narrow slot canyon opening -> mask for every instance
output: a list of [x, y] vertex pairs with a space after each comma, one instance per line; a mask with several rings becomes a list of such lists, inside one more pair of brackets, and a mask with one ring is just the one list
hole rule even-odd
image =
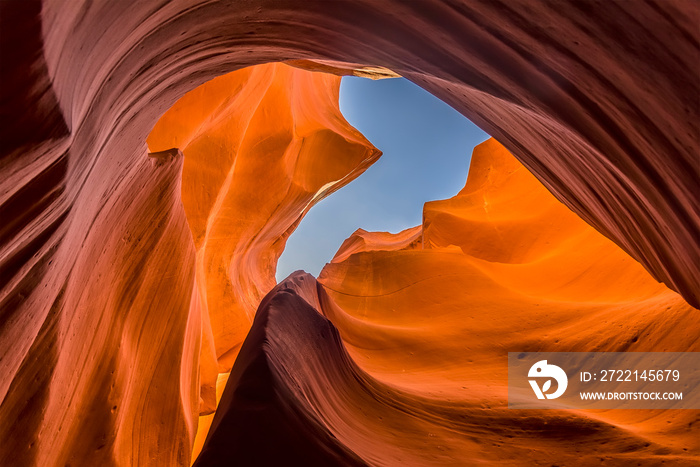
[[[337, 420], [328, 429], [334, 440], [318, 441], [360, 463], [377, 458], [379, 465], [401, 459], [419, 466], [438, 455], [457, 460], [471, 457], [474, 447], [466, 439], [470, 430], [504, 416], [509, 427], [511, 416], [493, 413], [474, 420], [474, 426], [454, 424], [451, 418], [482, 411], [482, 401], [495, 397], [498, 408], [505, 404], [506, 372], [498, 360], [503, 351], [541, 348], [578, 352], [591, 343], [614, 350], [628, 341], [634, 346], [650, 345], [639, 338], [639, 328], [668, 324], [660, 314], [645, 314], [634, 324], [615, 312], [625, 306], [633, 313], [661, 306], [677, 312], [679, 324], [690, 318], [688, 305], [650, 277], [643, 267], [560, 202], [501, 145], [445, 103], [404, 78], [372, 80], [316, 72], [282, 63], [269, 63], [236, 71], [208, 82], [184, 96], [160, 120], [147, 140], [153, 156], [172, 160], [180, 149], [184, 155], [181, 196], [196, 251], [195, 298], [191, 311], [201, 318], [198, 407], [192, 463], [202, 451], [217, 458], [231, 436], [245, 438], [266, 427], [254, 417], [246, 433], [231, 420], [248, 420], [249, 403], [236, 402], [235, 389], [250, 383], [277, 395], [263, 403], [284, 423], [310, 427], [322, 423], [315, 406], [309, 413], [290, 415], [283, 407], [314, 399]], [[279, 289], [302, 299], [279, 316], [261, 300]], [[415, 450], [393, 436], [409, 425], [414, 434], [435, 433], [428, 449]], [[393, 402], [375, 397], [379, 393], [430, 414], [447, 410], [444, 420], [396, 411]], [[583, 313], [597, 321], [616, 324], [583, 332], [571, 325]], [[224, 422], [207, 437], [222, 402]], [[336, 386], [349, 399], [336, 402], [326, 388]], [[671, 348], [686, 349], [691, 345], [687, 339], [674, 339]], [[254, 325], [259, 310], [275, 324]], [[567, 422], [582, 428], [588, 421], [572, 416]], [[443, 453], [456, 431], [463, 439]], [[435, 404], [435, 398], [455, 402], [449, 409]], [[499, 433], [489, 433], [492, 443], [502, 442]], [[344, 418], [365, 429], [349, 428]], [[254, 362], [275, 360], [273, 367]], [[634, 423], [622, 416], [615, 423]], [[290, 274], [301, 269], [313, 275]], [[331, 329], [342, 339], [334, 342]]]
[[325, 264], [331, 260], [343, 242], [359, 229], [371, 232], [388, 232], [393, 234], [422, 224], [423, 206], [425, 202], [450, 198], [464, 187], [473, 148], [490, 137], [486, 133], [444, 102], [404, 78], [373, 80], [367, 78], [346, 76], [342, 78], [340, 90], [340, 110], [347, 121], [369, 139], [383, 154], [366, 172], [334, 194], [322, 200], [309, 211], [289, 238], [277, 265], [276, 280], [280, 281], [296, 270], [303, 270], [317, 277]]
[[[650, 465], [696, 466], [700, 464], [700, 326], [697, 318], [700, 305], [700, 72], [700, 2], [688, 0], [602, 1], [499, 0], [479, 1], [150, 1], [0, 1], [0, 397], [0, 466], [279, 466]], [[449, 152], [447, 125], [440, 115], [419, 121], [408, 98], [390, 100], [397, 86], [429, 98], [401, 79], [370, 83], [347, 77], [406, 78], [463, 115], [494, 138]], [[349, 98], [349, 83], [380, 89], [370, 98]], [[603, 378], [601, 369], [631, 372], [637, 381]], [[385, 141], [387, 125], [396, 126], [399, 148]], [[681, 392], [684, 397], [629, 397]]]

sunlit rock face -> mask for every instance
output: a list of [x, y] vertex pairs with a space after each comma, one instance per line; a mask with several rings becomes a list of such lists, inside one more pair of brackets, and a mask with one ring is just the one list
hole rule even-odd
[[450, 104], [501, 142], [564, 203], [642, 263], [654, 276], [682, 294], [693, 306], [700, 306], [700, 255], [696, 246], [700, 230], [697, 155], [700, 151], [697, 63], [700, 59], [700, 8], [696, 2], [684, 0], [641, 2], [633, 8], [619, 2], [571, 2], [556, 6], [545, 0], [512, 0], [445, 2], [432, 0], [418, 2], [361, 0], [310, 2], [260, 0], [237, 4], [181, 0], [160, 4], [149, 2], [102, 2], [45, 0], [40, 2], [3, 2], [3, 51], [22, 46], [26, 53], [9, 55], [2, 73], [18, 85], [3, 88], [8, 104], [6, 115], [16, 116], [7, 127], [9, 149], [69, 134], [77, 170], [113, 143], [125, 148], [124, 139], [141, 144], [158, 118], [186, 92], [219, 75], [249, 65], [282, 60], [320, 60], [324, 63], [346, 62], [385, 67], [417, 83]]
[[[698, 111], [699, 5], [687, 1], [639, 2], [632, 9], [618, 2], [556, 4], [529, 0], [454, 3], [357, 0], [329, 2], [110, 2], [0, 1], [0, 221], [0, 465], [188, 465], [203, 414], [209, 418], [232, 363], [262, 297], [274, 284], [274, 264], [288, 234], [312, 203], [358, 174], [378, 154], [337, 112], [337, 76], [310, 75], [278, 65], [225, 73], [273, 61], [289, 61], [296, 67], [377, 78], [400, 74], [427, 88], [495, 136], [558, 198], [691, 304], [699, 306]], [[505, 446], [490, 427], [512, 427], [507, 440], [519, 439], [518, 421], [502, 409], [504, 370], [492, 361], [498, 349], [545, 344], [557, 349], [689, 350], [697, 329], [687, 304], [643, 273], [640, 266], [540, 191], [515, 197], [531, 211], [530, 217], [504, 210], [514, 192], [493, 183], [485, 200], [476, 183], [452, 200], [427, 205], [424, 225], [395, 237], [362, 232], [347, 241], [321, 279], [337, 306], [310, 303], [336, 326], [356, 364], [346, 360], [339, 340], [326, 347], [337, 367], [313, 353], [308, 358], [326, 362], [319, 374], [349, 371], [363, 380], [345, 385], [347, 401], [361, 400], [390, 421], [393, 401], [414, 401], [399, 407], [416, 420], [415, 437], [402, 421], [372, 436], [329, 422], [333, 456], [380, 464], [395, 453], [420, 463], [431, 453], [439, 459], [499, 459], [496, 447], [477, 442], [483, 438]], [[579, 444], [581, 452], [639, 451], [640, 455], [697, 456], [688, 413], [588, 414], [601, 425]], [[484, 398], [468, 422], [426, 421], [418, 397], [448, 405], [477, 396]], [[504, 452], [505, 461], [535, 448], [534, 459], [547, 458], [554, 435], [531, 438]], [[519, 327], [540, 326], [549, 332], [505, 334], [514, 323], [492, 319], [494, 302], [513, 309]], [[404, 286], [413, 306], [401, 316], [373, 292], [392, 293]], [[352, 390], [390, 386], [392, 393], [377, 403], [353, 397]], [[440, 310], [414, 281], [450, 289]], [[313, 413], [308, 405], [288, 421], [294, 427], [331, 412], [327, 404]], [[295, 331], [275, 318], [282, 342], [295, 342]], [[478, 388], [479, 374], [491, 370], [493, 391]], [[475, 364], [455, 367], [467, 343]], [[586, 242], [573, 249], [577, 236], [596, 238], [597, 252]], [[579, 427], [580, 415], [564, 414], [565, 426]], [[206, 96], [194, 88], [219, 76]], [[296, 355], [286, 355], [276, 372], [294, 365]], [[408, 443], [429, 437], [424, 454]], [[298, 380], [317, 384], [302, 365]], [[445, 274], [444, 284], [432, 284], [431, 271]], [[554, 415], [533, 414], [535, 428]], [[471, 442], [455, 436], [465, 422]], [[458, 380], [472, 390], [468, 398], [455, 387]], [[280, 378], [270, 386], [280, 394], [286, 383]], [[614, 324], [595, 334], [600, 318]], [[324, 446], [312, 431], [308, 446]], [[314, 336], [306, 336], [305, 349], [314, 349]], [[584, 273], [586, 263], [604, 280]], [[411, 349], [428, 352], [412, 361]], [[466, 290], [475, 295], [465, 311]], [[474, 283], [457, 285], [459, 274]], [[557, 308], [564, 300], [577, 308]], [[475, 337], [463, 338], [467, 326]]]
[[[58, 210], [66, 201], [58, 197], [46, 215], [59, 217], [57, 232], [45, 248], [43, 261], [31, 258], [45, 270], [45, 276], [18, 275], [30, 284], [28, 296], [6, 296], [3, 332], [3, 401], [0, 416], [3, 443], [0, 452], [1, 462], [44, 465], [69, 463], [97, 465], [188, 465], [196, 432], [203, 438], [211, 417], [198, 418], [215, 411], [218, 375], [229, 370], [262, 296], [274, 286], [275, 265], [289, 234], [312, 205], [361, 173], [382, 154], [342, 118], [338, 106], [339, 76], [306, 71], [281, 64], [269, 64], [238, 71], [216, 79], [187, 94], [161, 118], [144, 144], [126, 161], [111, 157], [98, 158], [75, 202], [77, 206], [67, 214]], [[64, 175], [55, 191], [84, 181]], [[30, 218], [27, 233], [36, 225], [47, 220]], [[29, 241], [17, 236], [16, 243]]]
[[[288, 236], [312, 205], [363, 172], [381, 153], [343, 119], [338, 108], [340, 77], [300, 70], [281, 64], [270, 64], [246, 69], [217, 78], [189, 93], [162, 117], [147, 140], [151, 151], [174, 147], [181, 148], [185, 156], [183, 175], [182, 200], [197, 251], [197, 283], [206, 313], [202, 362], [203, 372], [210, 362], [222, 372], [230, 369], [238, 348], [246, 334], [261, 298], [275, 285], [274, 272]], [[214, 408], [213, 393], [217, 370], [207, 373], [211, 399], [206, 401], [211, 412]]]
[[510, 465], [597, 465], [602, 457], [613, 466], [661, 461], [688, 466], [700, 461], [695, 411], [587, 411], [565, 410], [525, 411], [507, 409], [507, 352], [538, 351], [698, 351], [696, 311], [674, 292], [653, 280], [643, 267], [554, 198], [539, 181], [499, 144], [491, 139], [476, 148], [466, 187], [452, 199], [426, 203], [423, 225], [394, 235], [359, 231], [347, 240], [317, 280], [299, 271], [278, 285], [262, 302], [236, 362], [196, 467], [239, 461], [247, 465], [463, 465], [504, 463]]
[[275, 285], [275, 268], [288, 236], [311, 206], [362, 173], [381, 153], [341, 117], [338, 105], [340, 77], [300, 70], [283, 64], [271, 64], [252, 67], [217, 78], [188, 93], [159, 120], [147, 141], [151, 151], [174, 147], [181, 148], [185, 156], [182, 181], [182, 200], [197, 251], [197, 286], [202, 308], [202, 347], [200, 361], [201, 415], [198, 438], [203, 439], [216, 406], [216, 386], [223, 384], [219, 375], [229, 372], [262, 297]]

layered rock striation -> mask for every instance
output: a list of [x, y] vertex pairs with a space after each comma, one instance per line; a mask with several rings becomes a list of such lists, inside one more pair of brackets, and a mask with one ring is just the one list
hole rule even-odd
[[[699, 5], [683, 0], [638, 3], [578, 2], [554, 6], [547, 1], [403, 2], [345, 1], [331, 2], [255, 1], [242, 4], [185, 0], [163, 3], [32, 0], [0, 3], [0, 318], [0, 462], [22, 465], [188, 465], [200, 415], [215, 410], [218, 375], [230, 369], [262, 296], [274, 285], [274, 263], [289, 232], [313, 203], [359, 174], [378, 154], [337, 112], [337, 78], [274, 65], [242, 71], [247, 66], [287, 60], [297, 67], [375, 77], [404, 75], [447, 102], [497, 138], [555, 196], [589, 224], [541, 199], [529, 198], [532, 219], [476, 213], [479, 193], [468, 190], [453, 200], [427, 206], [425, 225], [398, 238], [361, 232], [348, 242], [321, 279], [340, 308], [324, 311], [340, 331], [359, 367], [383, 384], [420, 391], [420, 365], [412, 367], [417, 380], [401, 380], [393, 366], [406, 359], [399, 351], [386, 353], [373, 369], [361, 331], [380, 348], [418, 347], [437, 337], [447, 346], [433, 355], [462, 353], [449, 345], [468, 323], [487, 337], [494, 330], [482, 313], [434, 318], [432, 332], [397, 335], [392, 325], [411, 316], [392, 317], [385, 303], [370, 307], [354, 302], [351, 295], [416, 290], [415, 309], [441, 316], [412, 282], [433, 270], [456, 270], [450, 290], [462, 290], [458, 278], [470, 278], [513, 304], [518, 321], [564, 336], [567, 350], [595, 341], [596, 349], [693, 350], [693, 306], [700, 305], [698, 120]], [[695, 453], [688, 414], [638, 414], [610, 422], [648, 440], [636, 450], [680, 460], [679, 448]], [[601, 319], [616, 323], [596, 338], [583, 326]], [[686, 300], [655, 283], [617, 245]], [[551, 213], [576, 220], [548, 229]], [[340, 441], [367, 463], [362, 444]], [[488, 362], [490, 337], [474, 344]], [[570, 247], [580, 235], [601, 248]], [[216, 91], [208, 98], [195, 89], [206, 81]], [[400, 268], [383, 277], [383, 257]], [[481, 204], [501, 202], [494, 188]], [[529, 220], [545, 232], [541, 238], [530, 234]], [[529, 305], [544, 306], [547, 310], [530, 318]], [[559, 313], [561, 302], [576, 303], [575, 310]], [[588, 264], [595, 275], [571, 276]], [[446, 313], [464, 306], [457, 296]], [[608, 447], [618, 458], [627, 447]], [[606, 267], [585, 262], [596, 255]]]
[[637, 262], [565, 207], [498, 143], [491, 139], [475, 149], [467, 186], [454, 198], [425, 204], [423, 225], [398, 234], [358, 232], [342, 245], [333, 261], [323, 269], [319, 281], [299, 271], [277, 285], [262, 302], [234, 366], [204, 446], [195, 466], [228, 465], [237, 461], [249, 466], [286, 465], [460, 466], [465, 465], [598, 465], [602, 460], [611, 465], [670, 463], [690, 466], [700, 461], [695, 410], [512, 410], [507, 407], [507, 352], [533, 351], [675, 351], [698, 351], [696, 313], [678, 294], [655, 282]]
[[[188, 465], [196, 432], [203, 438], [211, 417], [198, 419], [215, 411], [217, 379], [229, 370], [262, 296], [274, 285], [274, 269], [289, 234], [312, 205], [364, 171], [381, 153], [343, 119], [338, 108], [339, 76], [308, 72], [281, 64], [269, 64], [223, 76], [184, 96], [158, 123], [147, 140], [132, 149], [109, 146], [118, 156], [109, 151], [80, 170], [68, 152], [52, 158], [52, 149], [69, 147], [60, 139], [46, 144], [29, 166], [23, 167], [25, 153], [7, 159], [6, 213], [15, 217], [5, 228], [4, 285], [2, 299], [0, 412], [2, 443], [0, 461], [55, 466], [62, 463]], [[22, 186], [34, 169], [41, 175]]]
[[[323, 66], [342, 69], [338, 61], [385, 67], [416, 82], [460, 111], [505, 145], [553, 194], [694, 305], [699, 306], [700, 258], [696, 247], [699, 234], [698, 177], [698, 79], [700, 7], [692, 0], [645, 1], [632, 8], [623, 3], [595, 1], [554, 6], [543, 0], [457, 2], [447, 5], [440, 1], [407, 2], [341, 1], [333, 2], [257, 1], [239, 5], [181, 0], [163, 5], [141, 2], [104, 3], [37, 1], [3, 3], [2, 50], [9, 51], [19, 44], [26, 53], [5, 53], [7, 66], [3, 66], [3, 108], [8, 121], [5, 154], [24, 146], [22, 167], [41, 154], [41, 143], [65, 136], [75, 156], [71, 172], [81, 172], [102, 154], [119, 152], [108, 149], [143, 142], [159, 117], [185, 93], [213, 77], [247, 66], [277, 60], [321, 60]], [[56, 148], [46, 160], [65, 153], [68, 148]]]

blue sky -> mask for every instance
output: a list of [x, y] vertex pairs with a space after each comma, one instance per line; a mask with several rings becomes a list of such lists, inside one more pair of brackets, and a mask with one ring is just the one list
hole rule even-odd
[[283, 279], [295, 270], [302, 269], [316, 276], [327, 262], [333, 257], [343, 241], [359, 228], [371, 231], [387, 231], [395, 233], [421, 223], [423, 205], [426, 201], [449, 198], [456, 194], [465, 184], [473, 147], [487, 139], [488, 135], [452, 108], [411, 82], [402, 78], [373, 81], [365, 78], [344, 77], [341, 84], [340, 107], [345, 118], [383, 152], [382, 157], [362, 175], [312, 208], [289, 239], [285, 250], [278, 263], [277, 280]]

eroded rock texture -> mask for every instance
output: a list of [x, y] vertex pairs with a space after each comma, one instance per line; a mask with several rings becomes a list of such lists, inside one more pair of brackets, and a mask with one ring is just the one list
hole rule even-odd
[[700, 460], [696, 411], [590, 411], [568, 410], [523, 411], [507, 409], [507, 351], [698, 351], [696, 311], [675, 292], [655, 282], [639, 264], [560, 203], [497, 142], [490, 140], [475, 149], [467, 185], [455, 198], [425, 204], [424, 224], [396, 235], [357, 231], [322, 272], [318, 283], [308, 274], [295, 273], [276, 287], [263, 301], [231, 375], [197, 466], [221, 465], [241, 459], [245, 465], [544, 465], [596, 465], [601, 458], [611, 465], [664, 462], [690, 466]]
[[[45, 128], [46, 121], [64, 121], [83, 163], [124, 137], [142, 143], [159, 116], [188, 90], [227, 71], [272, 60], [317, 59], [383, 66], [413, 80], [458, 109], [501, 142], [563, 202], [637, 259], [657, 278], [683, 294], [695, 307], [699, 305], [700, 258], [696, 247], [700, 212], [697, 199], [699, 121], [698, 81], [700, 5], [688, 0], [638, 2], [633, 9], [623, 2], [587, 1], [560, 5], [542, 0], [445, 2], [434, 0], [416, 2], [388, 1], [379, 6], [373, 0], [328, 2], [260, 1], [236, 4], [182, 0], [162, 5], [149, 2], [90, 3], [47, 0], [39, 7], [22, 9], [21, 20], [3, 13], [4, 50], [26, 42], [37, 59], [36, 66], [11, 61], [7, 75], [16, 77], [28, 99], [16, 100], [16, 90], [7, 88], [8, 114], [26, 117], [23, 127]], [[15, 139], [30, 143], [65, 132], [59, 122], [49, 129]], [[11, 11], [20, 9], [11, 2], [2, 8]]]
[[[201, 414], [208, 415], [216, 409], [216, 388], [220, 374], [229, 372], [262, 297], [275, 285], [275, 268], [288, 236], [311, 206], [363, 172], [381, 153], [343, 119], [338, 108], [339, 77], [299, 70], [282, 64], [269, 64], [245, 69], [214, 79], [186, 95], [161, 118], [148, 138], [149, 149], [156, 150], [171, 147], [183, 148], [184, 156], [182, 199], [197, 252], [197, 284], [203, 315], [200, 382], [202, 389]], [[210, 417], [203, 417], [198, 435], [203, 439]]]
[[[68, 216], [66, 232], [59, 220], [55, 239], [44, 254], [46, 277], [17, 274], [20, 279], [35, 281], [27, 296], [15, 295], [15, 302], [6, 301], [3, 331], [3, 403], [1, 413], [3, 436], [2, 460], [8, 461], [21, 452], [20, 463], [138, 464], [187, 465], [196, 430], [203, 438], [211, 418], [198, 419], [215, 411], [218, 374], [228, 372], [263, 294], [274, 286], [274, 268], [290, 232], [313, 204], [358, 175], [381, 154], [343, 119], [337, 106], [340, 77], [300, 70], [279, 63], [246, 69], [216, 79], [187, 94], [161, 118], [144, 145], [125, 163], [119, 158], [98, 159], [88, 174], [86, 197], [68, 213], [56, 212], [64, 201], [59, 195], [47, 214]], [[73, 179], [59, 179], [55, 183], [71, 184]], [[28, 240], [18, 235], [15, 242]]]
[[[197, 425], [200, 322], [197, 294], [193, 294], [195, 267], [195, 251], [180, 198], [182, 157], [159, 165], [149, 158], [144, 144], [132, 153], [130, 164], [119, 166], [118, 159], [98, 159], [85, 184], [87, 196], [77, 198], [72, 209], [66, 213], [66, 190], [46, 201], [46, 212], [21, 227], [21, 233], [12, 240], [32, 248], [26, 261], [5, 286], [2, 305], [0, 440], [0, 463], [7, 465], [101, 465], [157, 462], [163, 465], [186, 465]], [[47, 233], [40, 230], [46, 224], [52, 227]], [[59, 185], [74, 181], [57, 179]], [[159, 429], [144, 430], [145, 425]]]
[[[693, 305], [700, 305], [698, 159], [700, 6], [693, 1], [552, 3], [543, 0], [444, 2], [361, 1], [115, 2], [0, 1], [0, 174], [0, 463], [22, 465], [188, 465], [199, 417], [215, 407], [217, 375], [230, 369], [261, 297], [273, 285], [274, 263], [290, 230], [313, 202], [354, 177], [378, 154], [362, 137], [344, 123], [337, 112], [337, 78], [270, 65], [212, 81], [216, 96], [185, 95], [204, 82], [250, 65], [290, 60], [294, 66], [375, 77], [399, 74], [413, 80], [458, 109], [503, 143], [555, 196]], [[348, 242], [321, 279], [340, 308], [311, 307], [329, 315], [361, 368], [382, 384], [422, 394], [421, 372], [400, 349], [425, 346], [435, 337], [447, 362], [456, 351], [452, 337], [468, 326], [481, 336], [473, 344], [486, 363], [495, 350], [487, 335], [501, 329], [481, 314], [478, 296], [470, 316], [455, 314], [442, 319], [403, 315], [402, 320], [432, 320], [408, 336], [393, 329], [391, 308], [379, 302], [372, 310], [348, 297], [413, 283], [419, 275], [451, 268], [504, 297], [523, 323], [560, 332], [562, 350], [597, 342], [602, 350], [617, 348], [629, 337], [629, 349], [690, 350], [695, 329], [688, 304], [644, 274], [639, 265], [566, 210], [557, 215], [571, 220], [539, 237], [528, 236], [528, 220], [546, 228], [549, 213], [536, 208], [529, 219], [484, 217], [469, 187], [455, 199], [426, 206], [426, 224], [399, 237], [360, 233]], [[697, 457], [690, 433], [697, 423], [684, 414], [599, 415], [612, 428], [582, 445], [583, 451]], [[578, 281], [547, 252], [578, 267], [587, 264], [577, 249], [566, 246], [578, 236], [595, 238], [603, 253], [581, 248], [604, 259], [597, 282]], [[469, 426], [471, 438], [493, 440], [494, 432], [473, 426], [498, 426], [498, 394], [480, 405], [481, 423]], [[365, 462], [383, 463], [385, 458], [369, 459], [363, 433], [333, 428], [337, 441]], [[419, 288], [407, 287], [418, 313], [449, 313], [463, 304], [433, 309]], [[619, 324], [596, 338], [588, 332], [581, 310]], [[475, 440], [471, 450], [459, 447], [442, 459], [457, 459], [465, 453], [493, 461], [498, 454]], [[396, 352], [375, 357], [359, 339], [361, 330]], [[389, 431], [375, 439], [393, 454], [403, 435]], [[469, 368], [454, 369], [454, 381], [473, 380]], [[390, 255], [393, 275], [382, 277], [382, 255]], [[560, 281], [537, 281], [535, 271], [561, 275]], [[440, 432], [426, 454], [448, 445]], [[165, 121], [170, 127], [157, 127], [158, 119], [184, 95]], [[400, 378], [400, 361], [416, 375], [411, 381]], [[503, 201], [493, 188], [483, 209]], [[543, 435], [540, 455], [558, 443]], [[582, 308], [555, 312], [562, 299]], [[494, 242], [494, 233], [512, 240], [507, 248]], [[405, 459], [424, 459], [409, 447]], [[619, 275], [631, 282], [613, 287]], [[601, 438], [618, 440], [601, 448]], [[449, 367], [428, 372], [448, 375]]]

